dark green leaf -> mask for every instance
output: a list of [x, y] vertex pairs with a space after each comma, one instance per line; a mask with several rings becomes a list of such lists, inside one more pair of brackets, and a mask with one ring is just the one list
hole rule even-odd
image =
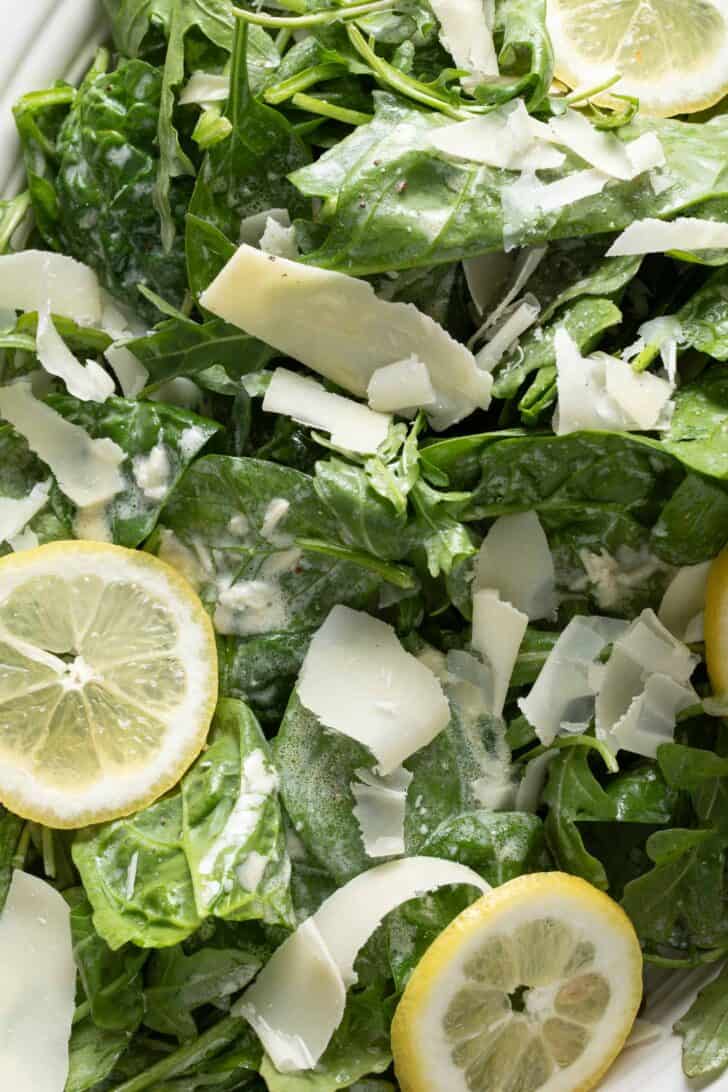
[[236, 377], [263, 368], [275, 354], [268, 346], [218, 319], [213, 319], [201, 324], [172, 318], [162, 323], [152, 331], [127, 343], [128, 348], [149, 371], [149, 386], [154, 387], [179, 376], [195, 376], [209, 367], [221, 364], [229, 376]]
[[720, 975], [700, 992], [688, 1011], [675, 1025], [675, 1030], [683, 1036], [683, 1070], [689, 1078], [714, 1078], [728, 1066], [728, 969], [724, 968]]

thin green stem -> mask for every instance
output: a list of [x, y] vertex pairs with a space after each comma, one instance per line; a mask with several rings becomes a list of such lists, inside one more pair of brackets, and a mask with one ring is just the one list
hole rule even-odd
[[556, 739], [549, 745], [538, 745], [514, 760], [519, 763], [526, 763], [552, 750], [561, 750], [576, 747], [585, 747], [597, 751], [603, 760], [608, 772], [615, 773], [619, 771], [619, 766], [615, 757], [602, 742], [590, 736], [578, 735], [574, 736], [563, 736]]
[[263, 12], [253, 12], [236, 7], [233, 8], [233, 14], [244, 21], [269, 28], [289, 28], [293, 30], [300, 27], [319, 25], [355, 19], [374, 12], [392, 10], [392, 0], [373, 0], [369, 2], [346, 5], [314, 12], [299, 16], [273, 16]]
[[30, 193], [27, 191], [20, 194], [7, 203], [0, 217], [0, 254], [4, 253], [9, 245], [13, 235], [25, 217], [31, 205]]
[[143, 1092], [184, 1073], [191, 1068], [218, 1054], [241, 1034], [247, 1025], [243, 1019], [228, 1015], [207, 1031], [191, 1042], [185, 1044], [141, 1073], [113, 1089], [112, 1092]]
[[292, 31], [290, 27], [283, 27], [277, 34], [275, 38], [275, 45], [278, 53], [282, 55], [286, 49], [292, 37]]
[[442, 98], [430, 92], [424, 85], [408, 77], [397, 68], [378, 55], [355, 26], [347, 26], [347, 34], [353, 46], [362, 58], [366, 61], [380, 81], [399, 93], [433, 109], [437, 110], [456, 120], [467, 120], [473, 115], [467, 110], [456, 107]]
[[303, 538], [297, 538], [294, 543], [304, 551], [319, 553], [352, 563], [375, 573], [387, 582], [404, 590], [413, 590], [417, 585], [415, 574], [407, 567], [385, 562], [378, 559], [369, 554], [322, 540]]
[[44, 871], [46, 876], [53, 880], [56, 876], [56, 867], [54, 837], [53, 831], [44, 825], [41, 829], [41, 839]]
[[346, 72], [345, 66], [334, 62], [329, 62], [312, 66], [266, 89], [263, 94], [264, 100], [272, 105], [276, 105], [307, 89], [317, 83], [334, 78]]
[[621, 80], [621, 74], [616, 74], [609, 79], [598, 85], [592, 88], [581, 91], [574, 91], [564, 97], [563, 101], [572, 106], [589, 100], [609, 89]]
[[91, 1010], [90, 1002], [87, 999], [75, 1008], [72, 1021], [72, 1026], [75, 1026], [83, 1020], [90, 1014]]
[[721, 947], [696, 953], [683, 959], [666, 957], [644, 953], [644, 960], [651, 965], [671, 969], [686, 969], [717, 962], [728, 955], [728, 947]]
[[660, 346], [656, 344], [649, 344], [636, 356], [631, 365], [634, 372], [640, 373], [648, 369], [650, 366], [659, 355], [660, 351]]
[[16, 850], [11, 862], [13, 869], [23, 870], [31, 839], [33, 824], [28, 820], [24, 826], [21, 833]]
[[291, 105], [300, 109], [334, 119], [347, 124], [355, 126], [366, 124], [372, 121], [373, 116], [365, 113], [337, 106], [319, 98], [298, 92], [291, 99]]

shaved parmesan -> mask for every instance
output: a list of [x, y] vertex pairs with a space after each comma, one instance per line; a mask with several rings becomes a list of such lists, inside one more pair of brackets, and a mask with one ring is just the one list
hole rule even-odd
[[157, 502], [165, 497], [170, 485], [172, 470], [166, 446], [160, 442], [155, 445], [148, 453], [134, 456], [132, 463], [134, 480], [147, 499]]
[[366, 745], [377, 759], [379, 772], [388, 775], [411, 755], [432, 741], [450, 720], [449, 706], [439, 681], [427, 667], [404, 649], [390, 626], [364, 613], [336, 605], [313, 637], [302, 666], [297, 688], [300, 701], [317, 716], [323, 725]]
[[[473, 302], [480, 316], [503, 295], [504, 290], [512, 276], [514, 268], [514, 256], [500, 251], [496, 251], [480, 255], [474, 258], [466, 259], [462, 263], [467, 285]], [[473, 338], [469, 344], [477, 339]]]
[[540, 123], [532, 121], [521, 98], [509, 103], [488, 113], [466, 121], [440, 127], [430, 133], [431, 144], [437, 149], [453, 157], [507, 169], [533, 170], [561, 168], [565, 160], [564, 155], [542, 140]]
[[511, 350], [522, 334], [534, 324], [540, 312], [540, 306], [534, 297], [528, 297], [516, 305], [512, 311], [494, 331], [485, 345], [476, 355], [476, 361], [479, 367], [491, 372], [500, 362], [507, 352]]
[[37, 534], [27, 526], [25, 529], [8, 540], [8, 543], [14, 552], [20, 552], [24, 550], [33, 549], [39, 545], [39, 539]]
[[297, 259], [300, 255], [295, 228], [291, 226], [285, 226], [272, 216], [267, 216], [265, 228], [259, 242], [260, 249], [266, 253], [293, 260]]
[[379, 367], [413, 356], [427, 365], [437, 400], [427, 413], [436, 430], [446, 428], [475, 410], [489, 406], [492, 378], [478, 369], [472, 354], [429, 317], [412, 305], [378, 299], [370, 283], [348, 276], [265, 254], [243, 244], [203, 295], [200, 302], [208, 310], [247, 331], [358, 396], [365, 397], [370, 378]]
[[633, 431], [658, 429], [668, 427], [673, 405], [671, 399], [673, 388], [669, 382], [649, 372], [638, 373], [625, 361], [602, 353], [584, 358], [565, 329], [561, 327], [555, 333], [558, 400], [553, 429], [559, 436], [582, 430]]
[[[521, 250], [516, 261], [511, 284], [497, 307], [490, 313], [482, 327], [477, 331], [472, 340], [478, 340], [487, 329], [497, 323], [508, 308], [521, 293], [547, 253], [547, 247], [541, 247], [525, 248]], [[535, 300], [534, 296], [529, 297]]]
[[114, 392], [114, 381], [99, 364], [90, 360], [83, 366], [68, 348], [58, 333], [47, 309], [39, 311], [36, 339], [36, 350], [40, 363], [49, 374], [62, 379], [69, 394], [83, 401], [103, 402]]
[[109, 438], [92, 439], [84, 429], [66, 420], [50, 407], [35, 399], [28, 385], [23, 382], [0, 389], [0, 413], [26, 440], [31, 450], [49, 466], [63, 492], [80, 508], [110, 499], [123, 488], [124, 482], [118, 468], [125, 458], [125, 452]]
[[562, 179], [549, 183], [542, 183], [532, 171], [524, 170], [519, 179], [503, 188], [501, 195], [504, 217], [504, 240], [508, 249], [517, 244], [524, 230], [541, 213], [556, 212], [587, 197], [600, 193], [610, 179], [607, 175], [595, 168], [571, 173]]
[[475, 591], [473, 598], [472, 645], [481, 655], [491, 670], [493, 695], [492, 706], [488, 711], [497, 716], [502, 715], [508, 689], [519, 650], [528, 625], [528, 616], [510, 604], [501, 600], [498, 591], [489, 589]]
[[522, 779], [518, 787], [515, 800], [515, 810], [536, 813], [541, 803], [541, 796], [546, 780], [550, 763], [556, 756], [556, 750], [551, 750], [532, 759], [527, 763]]
[[607, 252], [607, 257], [668, 252], [674, 250], [694, 252], [703, 250], [728, 248], [728, 223], [689, 217], [683, 217], [670, 221], [666, 221], [650, 218], [634, 221], [620, 234]]
[[206, 73], [202, 71], [195, 71], [180, 92], [179, 105], [191, 104], [204, 105], [208, 103], [226, 101], [229, 95], [230, 79], [228, 75], [219, 75]]
[[75, 1005], [76, 975], [68, 903], [47, 883], [24, 872], [15, 870], [4, 908], [0, 916], [0, 965], [2, 969], [2, 988], [0, 992], [0, 1087], [9, 1092], [64, 1092], [69, 1067], [69, 1042]]
[[93, 270], [72, 258], [57, 253], [32, 250], [28, 250], [0, 256], [0, 305], [16, 310], [40, 312], [44, 309], [73, 319], [80, 324], [98, 325], [102, 314], [102, 303], [98, 280]]
[[654, 345], [659, 348], [662, 361], [666, 370], [668, 379], [674, 386], [677, 376], [677, 347], [683, 336], [682, 326], [677, 316], [662, 316], [642, 324], [638, 330], [638, 352], [646, 345]]
[[382, 412], [399, 412], [407, 416], [417, 409], [434, 405], [436, 397], [426, 364], [413, 357], [379, 368], [374, 372], [369, 382], [367, 391], [370, 408]]
[[51, 478], [34, 486], [27, 497], [18, 499], [6, 497], [0, 497], [0, 542], [10, 541], [20, 534], [26, 526], [47, 504], [52, 483]]
[[387, 438], [391, 419], [388, 415], [376, 413], [367, 407], [340, 395], [329, 392], [319, 383], [311, 378], [302, 376], [283, 368], [276, 368], [263, 400], [263, 411], [283, 414], [305, 425], [329, 432], [334, 445], [361, 453], [374, 453]]
[[525, 699], [520, 699], [518, 705], [544, 745], [550, 745], [556, 737], [564, 732], [580, 732], [586, 730], [593, 716], [599, 675], [592, 670], [603, 650], [626, 632], [628, 623], [615, 619], [577, 616], [567, 624], [547, 658], [536, 681]]
[[117, 378], [124, 397], [128, 399], [136, 398], [148, 383], [149, 373], [142, 363], [123, 344], [114, 344], [104, 351], [104, 355]]
[[703, 635], [703, 619], [707, 582], [711, 561], [680, 568], [666, 590], [659, 608], [658, 615], [660, 622], [680, 641], [690, 642], [701, 640]]
[[[316, 913], [283, 942], [232, 1010], [251, 1024], [276, 1068], [282, 1072], [314, 1068], [342, 1019], [346, 989], [357, 981], [354, 966], [358, 953], [388, 913], [406, 901], [447, 885], [465, 884], [485, 893], [491, 888], [475, 871], [456, 863], [429, 857], [414, 857], [382, 864], [357, 876], [331, 895]], [[306, 987], [292, 990], [292, 982]]]
[[[643, 755], [646, 742], [643, 731], [659, 737], [659, 743], [673, 736], [676, 712], [699, 700], [687, 683], [699, 660], [684, 644], [673, 636], [650, 609], [645, 609], [616, 641], [601, 681], [596, 703], [596, 735], [615, 749], [622, 747]], [[663, 682], [649, 683], [652, 676], [668, 679], [673, 686]]]
[[584, 115], [574, 110], [568, 110], [565, 114], [550, 121], [548, 127], [553, 138], [559, 144], [568, 148], [581, 158], [605, 174], [620, 180], [630, 180], [647, 170], [665, 165], [665, 156], [661, 145], [655, 134], [647, 134], [626, 145], [612, 133], [596, 129]]
[[475, 589], [495, 588], [502, 598], [533, 620], [553, 617], [556, 605], [555, 569], [548, 541], [535, 511], [499, 517], [492, 525], [481, 546], [475, 565]]
[[466, 87], [481, 82], [477, 77], [498, 76], [498, 64], [492, 34], [494, 19], [493, 0], [431, 0], [431, 7], [440, 25], [440, 41], [453, 58], [457, 67], [465, 69], [477, 78], [463, 83]]
[[385, 778], [366, 769], [359, 769], [355, 771], [358, 780], [352, 783], [350, 787], [356, 801], [353, 813], [359, 824], [365, 851], [370, 858], [403, 855], [405, 851], [404, 828], [407, 792], [414, 775], [403, 767], [398, 767]]
[[274, 220], [282, 227], [286, 228], [291, 226], [289, 212], [284, 208], [272, 208], [244, 217], [241, 221], [239, 237], [239, 242], [258, 247], [264, 234], [269, 220]]

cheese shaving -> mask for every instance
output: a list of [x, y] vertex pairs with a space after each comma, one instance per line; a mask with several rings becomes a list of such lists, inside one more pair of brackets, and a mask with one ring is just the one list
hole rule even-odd
[[0, 497], [0, 542], [10, 542], [17, 538], [27, 525], [47, 504], [52, 483], [52, 479], [35, 484], [26, 498]]
[[49, 466], [63, 492], [80, 508], [108, 500], [124, 488], [124, 480], [118, 469], [125, 458], [125, 452], [109, 438], [92, 439], [84, 429], [66, 420], [50, 407], [35, 399], [28, 385], [23, 382], [0, 389], [0, 413], [26, 440], [31, 450]]
[[702, 640], [706, 589], [711, 562], [706, 562], [680, 568], [665, 591], [658, 613], [659, 620], [677, 639], [688, 643]]
[[[250, 1022], [276, 1068], [283, 1073], [314, 1068], [343, 1017], [346, 989], [357, 981], [354, 966], [357, 955], [388, 913], [407, 901], [444, 886], [462, 883], [485, 893], [491, 888], [475, 871], [457, 863], [429, 857], [413, 857], [381, 864], [355, 877], [325, 900], [319, 910], [282, 943], [232, 1011]], [[291, 989], [291, 983], [305, 984], [305, 988]]]
[[322, 429], [330, 433], [332, 442], [336, 446], [360, 453], [373, 454], [387, 438], [391, 421], [390, 415], [377, 413], [365, 406], [343, 396], [326, 391], [322, 385], [313, 379], [299, 375], [283, 368], [276, 368], [263, 400], [263, 411], [282, 414], [307, 426]]
[[556, 169], [562, 167], [566, 157], [541, 139], [540, 125], [531, 119], [522, 100], [517, 99], [484, 115], [433, 130], [430, 135], [431, 144], [438, 150], [452, 157], [506, 169], [522, 170]]
[[431, 7], [440, 25], [440, 39], [444, 47], [451, 55], [457, 67], [467, 70], [475, 76], [475, 80], [463, 81], [466, 88], [481, 81], [477, 77], [498, 76], [498, 64], [492, 34], [494, 19], [493, 0], [432, 0]]
[[630, 180], [647, 170], [662, 166], [665, 162], [664, 150], [654, 134], [647, 134], [628, 144], [623, 143], [612, 133], [596, 129], [582, 113], [569, 109], [564, 115], [550, 120], [548, 127], [552, 138], [559, 144], [568, 148], [592, 166], [610, 177], [621, 180]]
[[114, 344], [105, 350], [104, 355], [111, 367], [119, 383], [124, 397], [128, 399], [133, 399], [137, 397], [147, 384], [149, 377], [148, 371], [140, 361], [122, 344]]
[[540, 306], [532, 295], [513, 307], [513, 311], [505, 317], [500, 325], [494, 328], [490, 338], [485, 345], [476, 355], [476, 361], [478, 366], [489, 372], [493, 370], [518, 341], [522, 334], [526, 332], [535, 322], [540, 312]]
[[241, 221], [239, 236], [239, 242], [258, 247], [267, 227], [269, 219], [275, 220], [283, 229], [291, 226], [289, 212], [284, 208], [272, 208], [244, 217]]
[[368, 747], [377, 760], [379, 773], [390, 774], [412, 754], [432, 741], [450, 720], [449, 706], [439, 681], [429, 669], [404, 649], [390, 626], [364, 613], [342, 606], [335, 606], [314, 636], [304, 660], [298, 682], [298, 696], [303, 705], [316, 715], [324, 726], [356, 740]]
[[32, 250], [0, 256], [0, 305], [15, 310], [40, 312], [44, 310], [70, 318], [83, 325], [98, 325], [102, 316], [102, 299], [96, 274], [88, 267], [72, 258], [57, 253]]
[[405, 849], [404, 828], [407, 792], [414, 775], [403, 767], [399, 767], [385, 778], [367, 769], [356, 769], [357, 780], [350, 787], [356, 801], [353, 813], [359, 825], [365, 850], [370, 858], [404, 855]]
[[661, 253], [672, 251], [698, 252], [705, 250], [728, 248], [728, 223], [689, 217], [681, 217], [671, 221], [666, 221], [650, 218], [634, 221], [620, 234], [607, 252], [607, 257]]
[[197, 71], [192, 74], [180, 93], [179, 100], [180, 105], [194, 104], [203, 106], [209, 103], [226, 101], [229, 95], [230, 79], [228, 75], [222, 75], [212, 74], [201, 71]]
[[379, 412], [398, 413], [409, 416], [419, 408], [424, 408], [434, 405], [436, 401], [435, 393], [426, 364], [412, 356], [410, 358], [387, 365], [376, 370], [370, 379], [367, 391], [370, 408]]
[[548, 541], [535, 511], [499, 517], [491, 527], [482, 544], [475, 563], [474, 589], [478, 590], [486, 588], [496, 589], [504, 600], [526, 615], [531, 620], [553, 617], [556, 605], [555, 568]]
[[492, 378], [477, 368], [473, 355], [428, 316], [411, 304], [380, 300], [365, 280], [268, 255], [243, 243], [201, 298], [203, 307], [261, 339], [359, 397], [365, 397], [369, 381], [377, 368], [414, 356], [427, 366], [437, 399], [427, 413], [434, 428], [444, 429], [477, 409], [489, 406]]
[[476, 590], [473, 596], [472, 643], [492, 672], [492, 704], [489, 712], [497, 716], [502, 716], [509, 685], [520, 647], [528, 625], [528, 616], [500, 598], [498, 591], [491, 589]]
[[58, 333], [48, 311], [44, 308], [39, 313], [36, 340], [36, 351], [40, 362], [46, 372], [62, 380], [69, 394], [83, 401], [103, 402], [114, 392], [114, 381], [100, 365], [91, 359], [83, 366], [68, 348]]

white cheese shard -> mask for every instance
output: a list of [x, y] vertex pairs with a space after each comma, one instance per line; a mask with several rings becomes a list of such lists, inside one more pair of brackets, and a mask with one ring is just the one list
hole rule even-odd
[[229, 96], [230, 80], [228, 75], [213, 74], [198, 70], [192, 73], [188, 81], [180, 92], [179, 105], [186, 105], [191, 104], [204, 105], [214, 102], [225, 102]]
[[458, 68], [466, 69], [475, 79], [463, 81], [466, 87], [482, 82], [477, 77], [497, 76], [499, 69], [492, 33], [494, 21], [494, 0], [432, 0], [431, 7], [440, 25], [440, 40], [444, 48], [450, 53]]
[[638, 329], [638, 352], [647, 345], [656, 345], [659, 349], [662, 362], [666, 370], [669, 382], [675, 385], [677, 377], [677, 352], [679, 344], [683, 336], [682, 326], [677, 316], [665, 315], [645, 322]]
[[598, 170], [591, 168], [586, 170], [573, 172], [562, 179], [548, 183], [542, 183], [532, 171], [524, 170], [520, 177], [510, 185], [504, 186], [501, 195], [504, 217], [504, 242], [506, 251], [518, 245], [524, 231], [542, 213], [552, 213], [585, 198], [600, 193], [610, 180], [609, 176]]
[[88, 360], [85, 366], [72, 353], [58, 333], [47, 308], [42, 308], [38, 316], [38, 324], [36, 338], [36, 350], [40, 363], [47, 373], [62, 380], [69, 394], [83, 401], [104, 402], [114, 392], [114, 381], [100, 365], [92, 360]]
[[668, 631], [651, 609], [645, 609], [616, 641], [600, 682], [596, 703], [596, 735], [615, 751], [621, 748], [653, 758], [658, 745], [673, 738], [676, 714], [699, 700], [689, 683], [690, 677], [700, 659]]
[[265, 253], [292, 260], [298, 259], [300, 255], [294, 226], [284, 226], [275, 217], [267, 216], [264, 230], [259, 242], [259, 247]]
[[691, 252], [714, 249], [728, 249], [728, 223], [701, 219], [692, 217], [680, 217], [672, 221], [666, 221], [650, 218], [634, 221], [619, 235], [607, 252], [606, 257], [660, 253], [676, 250]]
[[98, 325], [102, 315], [102, 298], [96, 274], [87, 266], [67, 256], [51, 252], [28, 250], [0, 256], [0, 305], [15, 310], [41, 312], [44, 308], [51, 312], [70, 318], [83, 325]]
[[604, 547], [596, 553], [585, 548], [579, 549], [579, 558], [584, 568], [591, 593], [602, 610], [618, 611], [630, 606], [630, 600], [635, 588], [639, 589], [650, 579], [669, 570], [669, 566], [650, 552], [646, 545], [637, 550], [621, 544], [613, 557]]
[[476, 354], [476, 361], [479, 367], [489, 372], [495, 368], [506, 354], [515, 346], [519, 339], [536, 321], [540, 312], [540, 306], [533, 296], [528, 296], [517, 304], [498, 326], [491, 328], [493, 331], [488, 341]]
[[[513, 276], [515, 263], [513, 254], [507, 254], [502, 251], [491, 251], [473, 258], [463, 260], [463, 268], [469, 292], [478, 314], [481, 315], [503, 297], [504, 292]], [[478, 338], [473, 338], [470, 345]]]
[[411, 755], [432, 741], [450, 720], [449, 706], [440, 682], [427, 667], [404, 649], [390, 626], [362, 612], [338, 605], [334, 607], [313, 638], [303, 663], [297, 686], [298, 696], [303, 705], [316, 715], [324, 726], [356, 740], [369, 748], [377, 760], [379, 773], [389, 775]]
[[680, 567], [665, 592], [658, 611], [658, 617], [662, 624], [679, 640], [690, 643], [702, 640], [706, 590], [711, 561], [698, 564]]
[[5, 905], [0, 917], [0, 965], [2, 969], [2, 985], [0, 989], [0, 1087], [9, 1092], [63, 1092], [69, 1069], [69, 1042], [75, 1003], [76, 977], [68, 904], [49, 884], [24, 872], [15, 870]]
[[[512, 268], [512, 278], [507, 290], [494, 310], [488, 314], [484, 323], [470, 340], [469, 345], [477, 342], [489, 328], [497, 323], [521, 293], [547, 253], [548, 247], [526, 247], [521, 250]], [[530, 299], [535, 301], [535, 297], [531, 294]]]
[[266, 254], [244, 243], [201, 297], [203, 307], [261, 339], [359, 397], [365, 397], [369, 381], [377, 368], [413, 356], [426, 364], [438, 400], [427, 412], [434, 428], [441, 430], [489, 404], [492, 378], [478, 369], [470, 351], [414, 305], [380, 300], [366, 281]]
[[163, 500], [169, 490], [172, 474], [172, 469], [167, 448], [162, 442], [158, 442], [148, 453], [134, 456], [132, 463], [133, 476], [137, 485], [147, 499], [156, 502]]
[[290, 218], [287, 208], [271, 208], [245, 217], [241, 221], [239, 236], [239, 242], [258, 247], [266, 230], [269, 220], [275, 220], [283, 229], [291, 226]]
[[363, 454], [373, 454], [387, 438], [391, 421], [390, 415], [375, 412], [367, 407], [343, 396], [329, 392], [318, 381], [283, 368], [276, 368], [263, 399], [263, 411], [286, 415], [302, 424], [329, 432], [333, 445]]
[[628, 624], [620, 620], [591, 616], [576, 616], [567, 624], [547, 658], [527, 697], [518, 701], [519, 707], [544, 745], [549, 746], [556, 737], [564, 732], [580, 732], [586, 730], [593, 716], [599, 676], [593, 669], [605, 648], [625, 633]]
[[483, 589], [474, 591], [472, 603], [472, 646], [482, 657], [492, 674], [492, 706], [487, 711], [497, 716], [502, 716], [509, 685], [520, 647], [528, 625], [528, 616], [509, 603], [502, 600], [497, 590]]
[[475, 564], [474, 586], [476, 590], [487, 588], [496, 589], [503, 599], [525, 614], [531, 621], [553, 617], [556, 605], [555, 568], [549, 544], [536, 512], [527, 512], [499, 517], [490, 528], [480, 548]]
[[412, 356], [411, 357], [377, 369], [373, 374], [368, 384], [367, 393], [370, 408], [378, 412], [399, 413], [409, 417], [418, 408], [426, 408], [435, 404], [436, 396], [426, 364]]
[[51, 478], [34, 485], [29, 494], [23, 498], [0, 497], [0, 542], [9, 542], [19, 536], [26, 526], [47, 504], [52, 483]]
[[515, 799], [515, 810], [536, 813], [540, 805], [542, 792], [548, 775], [548, 768], [557, 753], [554, 749], [532, 759], [527, 763], [521, 781], [518, 786]]
[[558, 400], [553, 422], [554, 431], [559, 435], [590, 429], [610, 431], [644, 431], [668, 427], [673, 405], [671, 398], [674, 389], [671, 383], [649, 372], [636, 373], [626, 361], [600, 353], [584, 358], [567, 331], [562, 327], [556, 331], [555, 340]]
[[[231, 1011], [249, 1021], [276, 1068], [282, 1073], [314, 1068], [343, 1017], [346, 990], [357, 981], [354, 966], [359, 951], [381, 923], [385, 916], [404, 902], [444, 886], [463, 883], [485, 893], [491, 887], [473, 870], [457, 863], [429, 857], [413, 857], [381, 864], [359, 875], [332, 894], [317, 911], [283, 942]], [[292, 982], [303, 988], [291, 989]]]
[[31, 450], [48, 465], [63, 492], [80, 508], [108, 500], [123, 489], [125, 483], [118, 466], [126, 459], [124, 451], [113, 441], [107, 438], [92, 439], [84, 429], [66, 420], [50, 407], [35, 399], [28, 385], [23, 382], [0, 388], [0, 413], [26, 440]]
[[350, 787], [356, 801], [353, 813], [359, 825], [366, 854], [371, 858], [403, 855], [405, 851], [404, 828], [407, 794], [413, 775], [403, 767], [399, 767], [385, 777], [364, 768], [356, 769], [357, 781], [352, 782]]
[[20, 552], [24, 550], [35, 549], [40, 543], [38, 535], [27, 526], [25, 529], [8, 540], [8, 543], [14, 552]]
[[505, 169], [522, 170], [557, 169], [564, 164], [565, 156], [543, 140], [541, 124], [530, 117], [523, 101], [519, 98], [486, 114], [465, 121], [439, 127], [430, 133], [430, 143], [438, 150], [453, 157]]
[[575, 110], [568, 109], [564, 115], [551, 119], [548, 126], [552, 138], [560, 145], [568, 148], [592, 166], [610, 177], [621, 180], [630, 180], [647, 170], [662, 166], [666, 163], [664, 151], [655, 134], [646, 134], [635, 141], [625, 144], [612, 133], [596, 129], [584, 115]]
[[105, 350], [104, 355], [111, 367], [120, 385], [124, 398], [133, 399], [137, 397], [148, 383], [150, 373], [131, 351], [122, 344], [113, 344]]

